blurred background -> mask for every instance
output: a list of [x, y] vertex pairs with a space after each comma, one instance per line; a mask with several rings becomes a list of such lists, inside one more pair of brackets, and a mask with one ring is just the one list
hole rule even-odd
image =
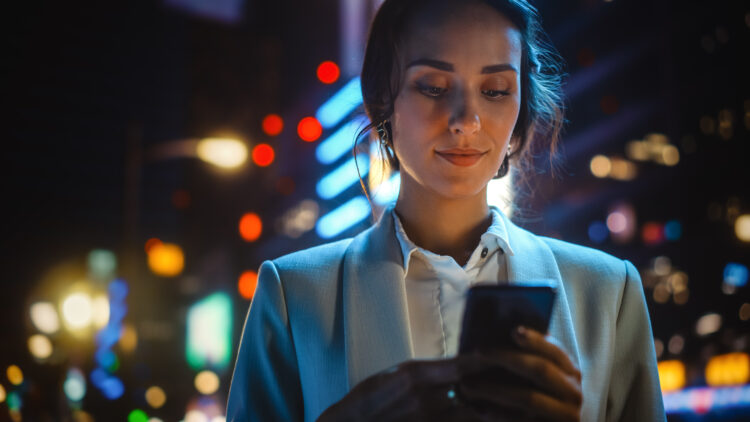
[[[361, 191], [351, 147], [362, 121], [358, 75], [369, 22], [380, 0], [133, 0], [129, 1], [17, 2], [3, 14], [3, 135], [2, 252], [0, 258], [0, 421], [224, 421], [224, 408], [241, 327], [255, 288], [255, 272], [262, 261], [288, 252], [356, 234], [373, 222], [370, 208]], [[594, 247], [632, 261], [641, 273], [652, 321], [665, 404], [671, 421], [726, 421], [750, 418], [750, 296], [747, 284], [750, 261], [750, 195], [747, 159], [750, 148], [750, 70], [748, 66], [750, 7], [746, 2], [703, 2], [627, 0], [537, 0], [544, 27], [567, 64], [568, 123], [563, 137], [565, 165], [555, 179], [542, 156], [533, 194], [516, 198], [516, 222], [536, 233]], [[365, 138], [356, 161], [378, 211], [398, 194], [398, 173], [383, 171]], [[492, 185], [490, 201], [504, 206], [510, 199], [507, 185]]]

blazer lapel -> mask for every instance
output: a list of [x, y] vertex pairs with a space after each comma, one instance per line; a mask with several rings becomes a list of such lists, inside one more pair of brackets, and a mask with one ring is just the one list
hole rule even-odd
[[574, 321], [572, 319], [564, 286], [554, 254], [541, 238], [515, 225], [501, 212], [508, 234], [508, 238], [513, 254], [506, 254], [508, 270], [509, 283], [516, 284], [524, 284], [542, 280], [550, 281], [556, 285], [557, 293], [550, 323], [548, 334], [559, 341], [563, 349], [567, 351], [574, 363], [580, 367], [580, 358], [576, 338]]
[[355, 237], [347, 249], [343, 265], [343, 294], [344, 330], [349, 389], [353, 388], [356, 384], [369, 376], [413, 357], [403, 270], [401, 252], [394, 234], [393, 220], [388, 209], [376, 225]]

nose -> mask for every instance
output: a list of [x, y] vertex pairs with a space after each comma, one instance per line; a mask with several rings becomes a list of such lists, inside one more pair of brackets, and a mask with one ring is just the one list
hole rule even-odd
[[456, 95], [454, 102], [451, 118], [449, 122], [449, 127], [452, 134], [457, 135], [475, 135], [481, 128], [481, 124], [479, 116], [476, 110], [470, 100], [466, 95]]

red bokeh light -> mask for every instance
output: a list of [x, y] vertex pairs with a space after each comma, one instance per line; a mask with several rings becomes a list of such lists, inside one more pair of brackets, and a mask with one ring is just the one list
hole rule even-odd
[[643, 225], [641, 233], [644, 243], [648, 245], [655, 245], [663, 242], [665, 238], [664, 235], [664, 228], [662, 224], [654, 222], [648, 222]]
[[274, 149], [270, 145], [266, 144], [258, 144], [253, 148], [252, 153], [252, 157], [253, 161], [257, 166], [261, 167], [265, 167], [269, 165], [274, 161], [275, 155]]
[[304, 117], [299, 123], [297, 128], [298, 134], [303, 141], [309, 142], [313, 142], [317, 140], [321, 136], [322, 132], [322, 127], [320, 123], [316, 118], [312, 117]]
[[262, 232], [262, 222], [260, 217], [255, 213], [250, 212], [243, 215], [240, 220], [239, 227], [239, 231], [241, 236], [244, 240], [248, 242], [252, 242], [258, 239]]
[[147, 254], [154, 246], [162, 244], [161, 240], [157, 238], [151, 238], [146, 241], [146, 242], [144, 246], [144, 249]]
[[249, 300], [253, 298], [257, 285], [257, 272], [249, 270], [242, 273], [239, 278], [238, 283], [238, 291], [242, 297]]
[[278, 135], [282, 132], [283, 128], [283, 119], [279, 115], [273, 114], [269, 114], [263, 119], [262, 124], [262, 128], [263, 132], [269, 136], [274, 136]]
[[317, 76], [320, 81], [325, 84], [331, 84], [337, 81], [340, 75], [340, 70], [337, 64], [331, 61], [324, 61], [318, 66], [317, 71]]

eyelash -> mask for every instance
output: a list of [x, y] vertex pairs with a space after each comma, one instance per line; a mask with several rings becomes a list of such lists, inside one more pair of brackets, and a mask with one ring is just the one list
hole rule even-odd
[[[448, 89], [438, 87], [423, 85], [418, 85], [418, 90], [423, 94], [429, 97], [436, 98], [442, 96]], [[501, 98], [510, 94], [509, 91], [495, 90], [483, 90], [482, 93], [486, 95], [490, 98], [495, 99]], [[492, 93], [495, 95], [487, 95], [487, 93]]]

